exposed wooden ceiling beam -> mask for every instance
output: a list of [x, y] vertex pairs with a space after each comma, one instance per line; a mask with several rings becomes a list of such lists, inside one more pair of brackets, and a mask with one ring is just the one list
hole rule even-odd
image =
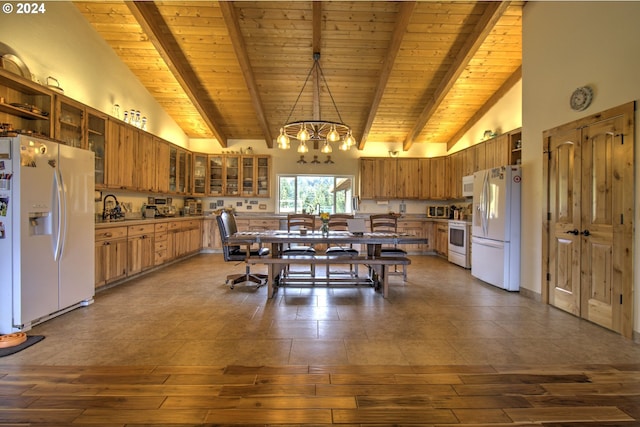
[[360, 150], [364, 149], [369, 132], [375, 119], [376, 115], [390, 76], [398, 53], [408, 25], [415, 6], [415, 1], [407, 1], [401, 3], [400, 10], [395, 25], [392, 36], [380, 74], [376, 89], [369, 111], [368, 115], [358, 147]]
[[268, 148], [273, 148], [273, 137], [271, 131], [264, 109], [256, 81], [246, 48], [246, 45], [239, 26], [237, 14], [232, 1], [219, 1], [219, 6], [229, 34], [231, 42], [238, 60], [250, 95], [251, 101]]
[[164, 20], [156, 4], [152, 1], [131, 1], [126, 3], [129, 9], [160, 55], [195, 107], [222, 147], [227, 147], [227, 139], [216, 123], [216, 117], [220, 117], [214, 103], [209, 97], [206, 91], [195, 73]]
[[479, 120], [522, 78], [522, 67], [520, 66], [485, 103], [463, 126], [463, 127], [456, 132], [447, 143], [447, 150], [450, 150], [463, 135]]
[[[322, 5], [322, 1], [312, 1], [312, 54], [321, 54]], [[313, 78], [313, 118], [317, 120], [321, 118], [320, 95], [320, 81], [321, 77], [319, 74], [317, 67], [314, 67], [312, 78]], [[319, 149], [318, 141], [314, 140], [314, 149]]]
[[403, 149], [408, 150], [433, 114], [434, 114], [466, 67], [495, 25], [507, 9], [510, 3], [509, 1], [504, 1], [500, 2], [486, 2], [486, 8], [484, 13], [475, 26], [474, 31], [470, 34], [455, 60], [431, 98], [419, 116], [404, 142]]

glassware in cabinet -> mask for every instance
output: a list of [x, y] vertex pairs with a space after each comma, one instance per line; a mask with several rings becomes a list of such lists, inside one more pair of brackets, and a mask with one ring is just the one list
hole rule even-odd
[[224, 170], [223, 155], [208, 155], [209, 175], [209, 182], [207, 191], [207, 195], [215, 196], [219, 196], [224, 194], [224, 183], [223, 185]]
[[242, 165], [242, 195], [250, 197], [255, 195], [254, 190], [255, 179], [254, 166], [254, 157], [250, 156], [246, 157], [244, 155], [241, 159]]
[[201, 195], [205, 195], [206, 191], [207, 164], [207, 156], [204, 154], [194, 153], [193, 170], [193, 194]]
[[235, 196], [239, 195], [240, 165], [240, 156], [233, 156], [227, 155], [224, 157], [225, 161], [225, 195], [231, 196]]
[[257, 166], [256, 171], [256, 185], [257, 191], [256, 195], [260, 197], [269, 197], [270, 193], [270, 188], [269, 184], [270, 178], [270, 156], [257, 156], [256, 159]]
[[91, 111], [87, 111], [87, 117], [86, 138], [89, 150], [93, 151], [95, 155], [95, 183], [96, 187], [103, 187], [105, 184], [105, 141], [107, 117], [102, 113]]
[[85, 148], [83, 131], [84, 127], [84, 106], [74, 101], [58, 95], [56, 99], [57, 120], [56, 125], [56, 131], [55, 138], [67, 145], [78, 148]]
[[172, 146], [169, 151], [169, 191], [174, 193], [177, 192], [177, 179], [178, 157], [178, 152], [177, 148]]

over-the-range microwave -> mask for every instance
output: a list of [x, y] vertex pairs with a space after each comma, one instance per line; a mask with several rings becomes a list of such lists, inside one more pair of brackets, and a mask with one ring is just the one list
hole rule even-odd
[[474, 176], [472, 175], [467, 175], [469, 176], [464, 176], [462, 179], [462, 193], [463, 197], [472, 197], [473, 195]]
[[428, 205], [426, 214], [428, 218], [449, 218], [450, 210], [449, 206], [439, 205]]

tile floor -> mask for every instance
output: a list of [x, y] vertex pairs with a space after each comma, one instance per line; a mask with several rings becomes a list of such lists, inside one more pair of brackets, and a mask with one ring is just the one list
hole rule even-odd
[[45, 340], [17, 354], [0, 359], [0, 365], [75, 365], [130, 366], [153, 365], [175, 366], [262, 365], [497, 365], [620, 364], [640, 362], [640, 345], [602, 328], [530, 299], [489, 286], [473, 278], [468, 271], [433, 256], [413, 256], [407, 282], [403, 283], [400, 276], [392, 276], [389, 299], [385, 299], [370, 288], [281, 288], [273, 299], [266, 299], [266, 286], [257, 290], [240, 284], [232, 291], [223, 282], [227, 274], [243, 271], [244, 266], [224, 262], [219, 254], [201, 254], [122, 285], [97, 293], [94, 305], [73, 311], [35, 327], [30, 333], [46, 335]]

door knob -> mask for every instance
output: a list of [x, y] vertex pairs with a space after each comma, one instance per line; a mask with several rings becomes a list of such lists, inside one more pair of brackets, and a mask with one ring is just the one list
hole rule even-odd
[[577, 229], [572, 230], [566, 231], [566, 235], [567, 234], [579, 235], [580, 233], [581, 232]]
[[590, 234], [591, 234], [589, 230], [585, 229], [582, 233], [582, 235], [586, 236], [590, 236]]

